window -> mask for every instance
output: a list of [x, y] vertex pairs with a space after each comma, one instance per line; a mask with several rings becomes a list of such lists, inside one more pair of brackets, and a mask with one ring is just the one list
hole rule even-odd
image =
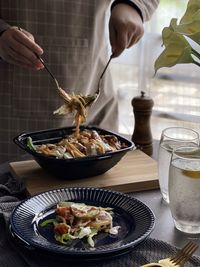
[[151, 128], [154, 139], [159, 139], [162, 130], [167, 127], [174, 126], [181, 126], [191, 128], [200, 132], [200, 68], [191, 64], [183, 65], [178, 65], [171, 68], [161, 68], [154, 77], [154, 64], [155, 60], [162, 50], [161, 43], [162, 45], [161, 33], [164, 26], [168, 26], [172, 17], [180, 18], [183, 15], [187, 5], [187, 1], [179, 0], [160, 0], [160, 4], [157, 10], [154, 14], [150, 22], [145, 24], [145, 34], [141, 41], [136, 45], [122, 54], [118, 59], [113, 60], [111, 67], [115, 88], [119, 97], [120, 127], [120, 133], [128, 135], [132, 135], [134, 127], [134, 122], [133, 109], [131, 105], [132, 98], [140, 94], [141, 89], [154, 100], [154, 105], [151, 120]]

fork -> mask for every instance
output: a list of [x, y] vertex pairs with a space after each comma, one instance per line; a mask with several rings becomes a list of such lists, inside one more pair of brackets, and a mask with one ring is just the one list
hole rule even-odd
[[182, 249], [178, 250], [176, 254], [173, 256], [169, 258], [163, 259], [158, 261], [158, 263], [151, 263], [140, 266], [142, 267], [166, 267], [164, 266], [173, 267], [180, 267], [184, 266], [184, 265], [197, 249], [198, 247], [199, 246], [191, 241], [189, 241]]
[[71, 100], [71, 96], [64, 90], [60, 87], [58, 82], [54, 75], [52, 73], [49, 69], [44, 62], [44, 61], [39, 55], [35, 54], [40, 61], [43, 65], [54, 81], [56, 85], [59, 95], [67, 102], [69, 102]]
[[111, 54], [111, 55], [101, 74], [99, 78], [97, 86], [97, 90], [95, 94], [96, 97], [95, 98], [94, 102], [92, 103], [96, 102], [100, 94], [101, 82], [105, 72], [109, 65], [112, 58], [113, 58], [113, 54]]
[[[34, 53], [35, 55], [43, 65], [46, 70], [50, 75], [55, 83], [59, 94], [66, 102], [69, 102], [71, 100], [71, 96], [60, 87], [58, 82], [54, 75], [47, 66], [42, 58], [36, 53]], [[18, 30], [22, 32], [22, 30], [19, 26], [18, 29]]]
[[[60, 96], [67, 102], [69, 102], [71, 100], [71, 96], [64, 90], [60, 87], [56, 78], [55, 77], [46, 65], [43, 60], [40, 56], [36, 54], [37, 57], [43, 65], [47, 71], [53, 79], [56, 84], [57, 89]], [[95, 101], [94, 99], [93, 103], [96, 102], [100, 94], [100, 92], [101, 82], [105, 72], [109, 65], [111, 60], [113, 57], [113, 55], [111, 55], [109, 59], [100, 76], [99, 79], [97, 86], [97, 90], [95, 94]]]

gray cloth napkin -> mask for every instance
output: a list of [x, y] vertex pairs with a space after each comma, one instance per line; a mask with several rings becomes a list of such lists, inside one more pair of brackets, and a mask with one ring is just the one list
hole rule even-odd
[[[157, 261], [162, 258], [168, 257], [174, 254], [176, 250], [176, 248], [164, 242], [149, 238], [125, 255], [111, 259], [104, 258], [99, 261], [89, 261], [85, 262], [82, 260], [71, 261], [68, 259], [62, 259], [62, 257], [52, 255], [50, 256], [45, 255], [43, 252], [39, 253], [34, 251], [30, 251], [22, 246], [16, 244], [9, 234], [9, 219], [13, 209], [20, 203], [20, 197], [24, 191], [23, 185], [18, 183], [8, 173], [0, 176], [0, 267], [53, 267], [57, 266], [62, 267], [123, 267], [137, 267], [148, 262]], [[200, 266], [200, 258], [194, 257], [184, 266], [189, 267]]]

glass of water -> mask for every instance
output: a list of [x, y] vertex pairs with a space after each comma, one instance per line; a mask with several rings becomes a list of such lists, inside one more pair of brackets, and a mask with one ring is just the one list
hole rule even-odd
[[158, 169], [159, 183], [162, 196], [165, 202], [169, 203], [168, 184], [169, 168], [172, 151], [174, 148], [182, 146], [194, 146], [199, 145], [199, 133], [191, 129], [182, 127], [170, 127], [163, 130], [161, 136], [159, 145], [158, 162]]
[[173, 219], [174, 219], [175, 227], [181, 231], [187, 233], [196, 234], [200, 233], [200, 147], [180, 147], [173, 150], [171, 160], [169, 171], [169, 205]]

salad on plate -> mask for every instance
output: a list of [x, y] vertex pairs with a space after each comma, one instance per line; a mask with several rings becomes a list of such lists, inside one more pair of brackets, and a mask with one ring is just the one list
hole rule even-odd
[[95, 236], [102, 232], [112, 235], [117, 235], [120, 228], [120, 226], [113, 226], [113, 209], [109, 207], [100, 207], [89, 205], [83, 203], [67, 202], [63, 201], [58, 203], [53, 218], [47, 219], [41, 222], [40, 227], [46, 227], [53, 224], [53, 228], [54, 236], [55, 240], [61, 244], [66, 245], [72, 243], [69, 241], [78, 240], [76, 239], [87, 241], [90, 247], [94, 247], [95, 245], [93, 238]]

